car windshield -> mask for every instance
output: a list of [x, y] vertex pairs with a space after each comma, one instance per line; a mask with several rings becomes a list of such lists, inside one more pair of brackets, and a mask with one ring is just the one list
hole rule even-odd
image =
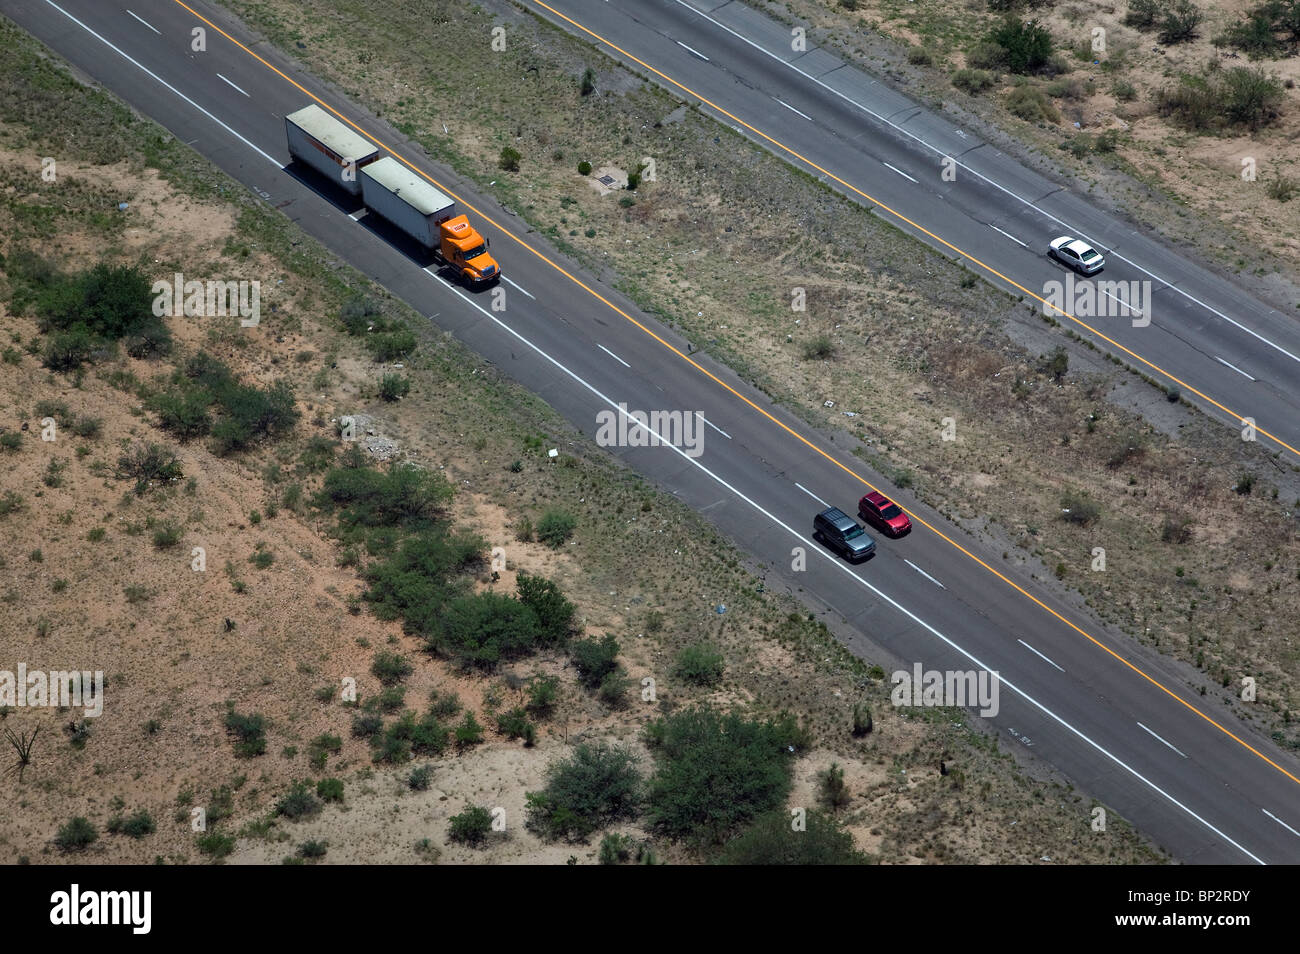
[[890, 503], [881, 510], [881, 516], [886, 519], [892, 519], [900, 515], [902, 511], [897, 505]]
[[487, 248], [486, 244], [480, 244], [480, 245], [466, 251], [463, 253], [465, 261], [470, 261], [487, 253]]
[[864, 533], [863, 529], [859, 526], [855, 526], [844, 532], [844, 539], [849, 540], [862, 536]]

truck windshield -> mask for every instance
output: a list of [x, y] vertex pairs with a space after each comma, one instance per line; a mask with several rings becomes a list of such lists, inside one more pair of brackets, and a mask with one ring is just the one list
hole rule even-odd
[[487, 248], [486, 244], [481, 244], [473, 248], [466, 250], [463, 254], [464, 260], [470, 261], [487, 253]]
[[844, 535], [844, 539], [849, 540], [854, 539], [865, 534], [860, 526], [854, 526], [854, 527], [846, 531]]

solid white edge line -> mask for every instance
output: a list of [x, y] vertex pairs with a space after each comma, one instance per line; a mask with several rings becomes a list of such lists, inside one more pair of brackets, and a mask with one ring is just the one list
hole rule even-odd
[[1017, 641], [1061, 672], [1065, 672], [1065, 670], [1051, 659], [1023, 640], [1018, 638]]
[[[1250, 851], [1115, 755], [1002, 676], [999, 680], [1031, 705], [1127, 772], [1258, 864], [1266, 863]], [[457, 288], [426, 269], [422, 269], [501, 328], [628, 419], [630, 424], [650, 430], [621, 409], [618, 404]], [[53, 8], [226, 130], [279, 168], [283, 168], [279, 162], [82, 22], [50, 0], [44, 1]], [[993, 670], [932, 626], [819, 548], [813, 549], [833, 567], [843, 572], [982, 669]], [[667, 447], [801, 542], [807, 542], [803, 536], [750, 498], [658, 434], [653, 432]]]
[[265, 152], [213, 114], [171, 85], [77, 18], [51, 0], [44, 0], [47, 4], [114, 51], [140, 70], [207, 117], [240, 141], [275, 165], [277, 169], [283, 169], [283, 163]]
[[[682, 0], [674, 1], [766, 55], [796, 72], [939, 156], [952, 159], [956, 165], [1069, 231], [1086, 238], [1086, 234], [1011, 190], [927, 142], [909, 130], [897, 124], [779, 56]], [[1175, 283], [1161, 277], [1109, 247], [1104, 246], [1109, 254], [1135, 268], [1167, 288], [1298, 362], [1300, 358], [1284, 348], [1187, 292]], [[846, 61], [840, 61], [866, 76], [860, 69]]]
[[1184, 758], [1188, 757], [1174, 746], [1142, 723], [1137, 721], [1137, 725], [1153, 737]]

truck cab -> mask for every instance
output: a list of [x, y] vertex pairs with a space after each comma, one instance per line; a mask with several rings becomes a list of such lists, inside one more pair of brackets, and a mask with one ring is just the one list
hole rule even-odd
[[488, 252], [489, 242], [469, 224], [468, 216], [460, 215], [440, 223], [440, 252], [443, 258], [467, 280], [476, 284], [484, 284], [500, 277], [499, 265]]

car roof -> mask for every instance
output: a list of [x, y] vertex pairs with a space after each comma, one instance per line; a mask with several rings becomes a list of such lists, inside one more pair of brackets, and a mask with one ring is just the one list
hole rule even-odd
[[891, 503], [891, 501], [882, 494], [876, 491], [872, 491], [863, 498], [881, 507], [882, 507]]
[[1085, 253], [1090, 252], [1096, 254], [1094, 249], [1091, 246], [1079, 239], [1074, 239], [1066, 245], [1081, 256]]

